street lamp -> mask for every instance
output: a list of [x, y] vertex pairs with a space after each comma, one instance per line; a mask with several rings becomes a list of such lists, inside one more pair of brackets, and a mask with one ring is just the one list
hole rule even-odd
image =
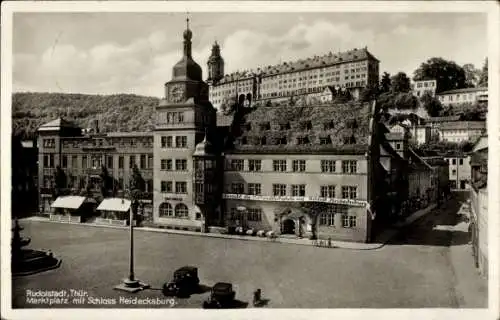
[[[137, 199], [132, 199], [128, 210], [130, 215], [129, 220], [130, 249], [129, 270], [129, 277], [123, 280], [123, 283], [119, 284], [113, 289], [134, 293], [146, 289], [151, 286], [135, 278], [134, 271], [134, 243], [133, 230], [134, 226], [133, 221], [134, 223], [133, 217], [134, 219], [133, 209], [137, 204]], [[122, 205], [126, 202], [122, 199]]]

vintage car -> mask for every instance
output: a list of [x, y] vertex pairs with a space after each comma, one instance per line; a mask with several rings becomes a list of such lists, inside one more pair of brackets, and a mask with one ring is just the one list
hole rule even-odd
[[184, 266], [174, 271], [173, 278], [171, 281], [167, 282], [163, 285], [162, 291], [164, 295], [169, 296], [176, 296], [180, 297], [187, 296], [198, 291], [199, 287], [198, 268], [191, 266]]
[[232, 285], [233, 284], [229, 283], [220, 282], [215, 284], [212, 288], [211, 293], [208, 299], [203, 302], [203, 308], [226, 308], [231, 307], [234, 302], [235, 296], [235, 291], [233, 291]]

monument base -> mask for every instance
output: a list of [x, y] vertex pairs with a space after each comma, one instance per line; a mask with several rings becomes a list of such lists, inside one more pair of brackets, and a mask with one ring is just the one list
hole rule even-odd
[[150, 288], [150, 285], [143, 282], [139, 280], [131, 280], [127, 278], [120, 284], [114, 287], [115, 290], [126, 291], [124, 292], [134, 293]]

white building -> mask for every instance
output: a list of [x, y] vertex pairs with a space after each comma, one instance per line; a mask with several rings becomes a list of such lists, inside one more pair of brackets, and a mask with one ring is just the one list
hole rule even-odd
[[488, 88], [484, 87], [477, 88], [468, 88], [452, 90], [447, 91], [437, 94], [437, 97], [443, 106], [453, 105], [467, 103], [488, 102]]
[[417, 96], [419, 98], [423, 96], [425, 92], [426, 92], [430, 93], [433, 97], [435, 96], [437, 83], [436, 80], [422, 80], [420, 81], [416, 81], [412, 83], [412, 89], [413, 95]]
[[452, 142], [473, 141], [477, 140], [486, 130], [486, 125], [485, 121], [459, 121], [455, 122], [449, 122], [443, 123], [439, 125], [438, 129], [440, 140]]

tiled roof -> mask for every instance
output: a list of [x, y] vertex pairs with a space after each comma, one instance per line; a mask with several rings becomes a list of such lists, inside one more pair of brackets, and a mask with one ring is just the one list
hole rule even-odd
[[386, 133], [385, 136], [388, 141], [400, 140], [404, 140], [404, 134], [399, 132], [389, 132], [391, 133]]
[[458, 121], [460, 120], [460, 116], [445, 116], [443, 117], [430, 117], [430, 118], [425, 121], [429, 123], [432, 122], [447, 122]]
[[79, 128], [75, 124], [62, 118], [58, 118], [56, 119], [51, 121], [47, 123], [41, 125], [38, 130], [40, 131], [59, 130], [62, 128]]
[[240, 71], [225, 75], [224, 78], [218, 83], [224, 83], [239, 80], [249, 79], [255, 75], [268, 76], [272, 75], [292, 72], [301, 70], [310, 69], [349, 62], [358, 61], [369, 59], [379, 61], [370, 53], [366, 47], [361, 49], [356, 48], [348, 51], [335, 53], [331, 52], [321, 56], [316, 56], [305, 59], [300, 59], [295, 61], [285, 62], [275, 65], [269, 65], [265, 67], [254, 70]]
[[440, 127], [441, 130], [447, 130], [468, 129], [485, 129], [486, 125], [485, 121], [459, 121], [455, 122], [450, 122], [441, 124]]
[[[235, 140], [234, 146], [236, 150], [252, 152], [265, 152], [269, 150], [276, 152], [334, 152], [344, 149], [360, 152], [368, 147], [370, 108], [370, 103], [355, 103], [337, 104], [331, 103], [305, 106], [291, 106], [286, 104], [270, 107], [259, 106], [246, 115], [241, 126], [242, 132]], [[325, 139], [329, 139], [329, 143], [325, 144], [319, 143]], [[290, 126], [279, 126], [287, 122]], [[263, 137], [266, 141], [262, 143]]]
[[465, 93], [482, 91], [486, 91], [489, 89], [486, 87], [478, 87], [476, 88], [466, 88], [450, 90], [438, 93], [437, 95], [445, 95], [450, 94]]

